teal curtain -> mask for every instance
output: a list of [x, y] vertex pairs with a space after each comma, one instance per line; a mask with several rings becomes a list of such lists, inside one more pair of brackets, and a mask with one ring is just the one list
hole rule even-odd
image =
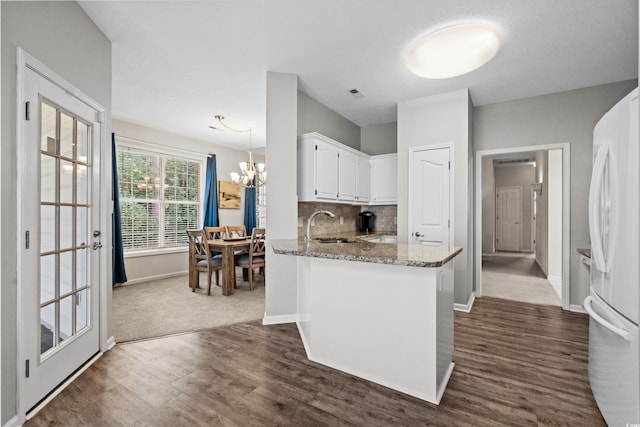
[[112, 283], [113, 285], [127, 282], [124, 260], [124, 255], [122, 237], [121, 218], [119, 200], [119, 191], [117, 165], [117, 157], [115, 139], [115, 134], [112, 132], [112, 200], [113, 204], [112, 223]]
[[244, 217], [244, 224], [248, 234], [250, 235], [254, 227], [256, 227], [256, 187], [252, 188], [245, 188], [245, 194]]
[[217, 201], [218, 191], [217, 181], [216, 158], [216, 154], [211, 154], [207, 161], [206, 180], [204, 202], [203, 227], [211, 227], [219, 225], [218, 205]]

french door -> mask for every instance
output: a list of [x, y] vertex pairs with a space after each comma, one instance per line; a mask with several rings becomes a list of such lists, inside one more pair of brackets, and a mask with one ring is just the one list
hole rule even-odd
[[30, 68], [24, 67], [22, 126], [18, 185], [21, 244], [19, 259], [19, 289], [20, 349], [21, 364], [19, 384], [21, 409], [26, 413], [100, 350], [99, 304], [100, 292], [99, 256], [100, 252], [100, 167], [101, 126], [96, 110]]

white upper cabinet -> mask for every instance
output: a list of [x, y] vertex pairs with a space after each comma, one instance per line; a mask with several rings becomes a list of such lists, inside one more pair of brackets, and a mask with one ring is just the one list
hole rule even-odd
[[305, 134], [300, 137], [298, 141], [298, 197], [300, 201], [331, 200], [337, 200], [338, 196], [338, 150], [333, 144], [321, 138], [315, 136], [320, 134]]
[[[397, 155], [370, 156], [322, 135], [317, 133], [307, 133], [298, 137], [298, 201], [333, 201], [339, 203], [364, 204], [391, 204], [397, 202]], [[374, 175], [381, 175], [373, 181]], [[373, 159], [377, 159], [374, 165]]]
[[370, 181], [370, 162], [369, 157], [361, 156], [356, 157], [356, 201], [360, 203], [369, 203], [370, 199], [371, 188]]
[[371, 170], [371, 204], [393, 204], [397, 203], [397, 177], [398, 171], [397, 154], [385, 154], [383, 155], [371, 156], [370, 160]]
[[338, 152], [332, 145], [322, 141], [316, 141], [315, 146], [315, 172], [314, 177], [315, 185], [314, 194], [316, 198], [325, 199], [330, 199], [335, 200], [338, 196]]
[[339, 166], [338, 175], [338, 199], [345, 201], [356, 201], [356, 155], [346, 150], [339, 150], [338, 155], [339, 157], [338, 162]]

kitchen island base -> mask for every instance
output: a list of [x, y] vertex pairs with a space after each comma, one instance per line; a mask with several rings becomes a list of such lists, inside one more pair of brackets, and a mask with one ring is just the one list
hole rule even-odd
[[300, 256], [298, 260], [298, 328], [309, 360], [349, 373], [435, 404], [439, 403], [453, 369], [453, 262], [448, 262], [441, 266], [429, 268], [309, 257]]

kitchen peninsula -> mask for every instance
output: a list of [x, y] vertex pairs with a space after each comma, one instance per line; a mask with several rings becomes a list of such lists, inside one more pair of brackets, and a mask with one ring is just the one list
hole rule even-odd
[[458, 247], [446, 247], [370, 242], [356, 238], [337, 240], [342, 243], [323, 243], [318, 240], [307, 242], [300, 240], [274, 240], [270, 242], [275, 253], [297, 256], [298, 310], [297, 325], [309, 360], [323, 364], [436, 404], [440, 401], [454, 365], [452, 361], [453, 341], [453, 258], [463, 250]]

